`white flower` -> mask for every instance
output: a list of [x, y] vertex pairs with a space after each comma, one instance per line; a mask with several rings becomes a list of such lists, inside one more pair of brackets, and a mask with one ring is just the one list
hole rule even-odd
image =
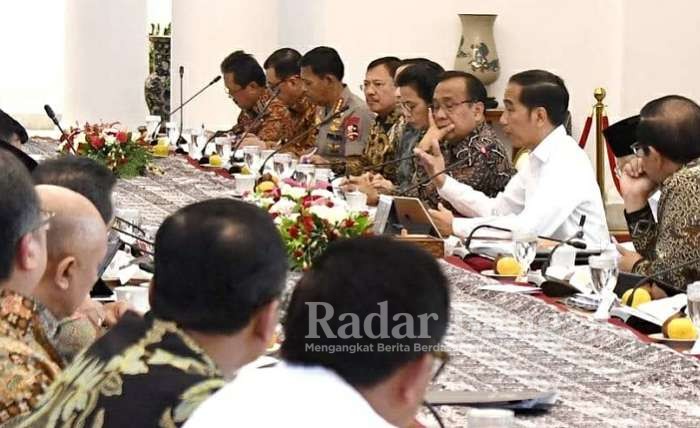
[[325, 205], [314, 205], [309, 208], [309, 212], [317, 216], [322, 219], [327, 221], [332, 224], [336, 224], [343, 220], [347, 217], [347, 212], [343, 209], [335, 206], [333, 207], [329, 207]]
[[105, 145], [107, 146], [111, 146], [115, 144], [117, 140], [115, 136], [113, 135], [105, 135]]
[[291, 213], [293, 214], [285, 215], [280, 215], [276, 217], [275, 216], [274, 222], [276, 225], [280, 225], [284, 220], [291, 220], [292, 222], [296, 222], [299, 216], [299, 213]]
[[307, 192], [305, 188], [289, 186], [289, 185], [284, 184], [280, 187], [281, 195], [290, 197], [295, 200], [298, 200], [306, 196]]
[[80, 132], [74, 139], [74, 142], [79, 145], [81, 144], [85, 144], [87, 142], [86, 138], [86, 134], [84, 132]]
[[278, 202], [271, 206], [269, 210], [270, 213], [276, 213], [282, 215], [287, 215], [291, 214], [294, 209], [297, 205], [297, 203], [287, 198], [281, 198]]
[[317, 196], [321, 197], [325, 199], [332, 200], [334, 196], [333, 193], [325, 189], [316, 189], [311, 192], [312, 197], [313, 196]]

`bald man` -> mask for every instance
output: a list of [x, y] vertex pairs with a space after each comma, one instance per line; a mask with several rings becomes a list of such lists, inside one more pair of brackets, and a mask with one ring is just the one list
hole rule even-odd
[[[48, 338], [65, 359], [67, 355], [63, 350], [72, 348], [71, 344], [59, 343], [56, 334], [60, 321], [72, 315], [79, 306], [84, 302], [97, 278], [100, 264], [104, 258], [107, 250], [107, 228], [99, 212], [87, 198], [67, 188], [50, 185], [35, 186], [43, 209], [56, 213], [47, 236], [47, 266], [43, 276], [33, 294], [40, 307], [40, 317]], [[93, 337], [76, 339], [81, 347], [92, 342], [96, 337], [96, 330], [89, 331]]]

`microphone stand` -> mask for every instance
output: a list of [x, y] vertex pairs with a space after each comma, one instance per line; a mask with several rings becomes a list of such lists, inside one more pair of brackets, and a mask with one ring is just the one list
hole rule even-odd
[[48, 116], [57, 127], [71, 150], [72, 150], [74, 155], [77, 155], [77, 148], [73, 145], [74, 143], [63, 129], [60, 124], [54, 112], [50, 106], [47, 104], [44, 105], [44, 109]]
[[408, 192], [412, 191], [429, 183], [431, 180], [440, 175], [451, 171], [465, 163], [470, 159], [465, 158], [464, 159], [458, 160], [449, 165], [442, 170], [415, 184], [397, 192], [397, 196], [405, 196]]
[[[180, 118], [179, 135], [176, 144], [177, 148], [175, 152], [180, 154], [184, 154], [184, 151], [181, 146], [182, 145], [186, 144], [186, 142], [182, 136], [184, 121], [183, 114], [184, 116], [184, 108], [180, 108]], [[184, 106], [183, 99], [183, 86], [184, 66], [180, 65], [179, 70], [180, 95], [180, 104]]]
[[[175, 109], [168, 113], [168, 117], [175, 113], [179, 111], [186, 105], [195, 98], [211, 86], [220, 81], [222, 76], [218, 75], [205, 86], [189, 98], [179, 106]], [[151, 140], [155, 140], [157, 134], [160, 127], [160, 124], [156, 129], [151, 136]]]

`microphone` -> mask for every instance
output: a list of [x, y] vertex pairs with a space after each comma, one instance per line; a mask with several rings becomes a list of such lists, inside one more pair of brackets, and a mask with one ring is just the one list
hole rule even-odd
[[545, 276], [547, 270], [551, 264], [553, 256], [558, 249], [564, 245], [570, 245], [578, 249], [587, 249], [587, 244], [581, 240], [584, 236], [583, 227], [586, 221], [586, 216], [582, 215], [579, 222], [579, 228], [577, 232], [570, 238], [564, 241], [560, 241], [552, 250], [549, 255], [545, 263], [542, 268], [543, 277]]
[[[183, 116], [184, 112], [184, 108], [180, 108], [180, 118], [179, 135], [176, 143], [174, 144], [177, 146], [176, 153], [184, 154], [184, 150], [180, 146], [187, 143], [182, 136], [184, 120]], [[184, 66], [180, 65], [179, 68], [180, 98], [180, 105], [184, 105], [183, 100], [183, 86]]]
[[68, 140], [69, 138], [65, 131], [62, 128], [53, 110], [49, 104], [44, 105], [44, 109], [47, 115], [57, 127], [66, 141], [68, 145], [73, 152], [73, 153], [77, 155], [77, 149], [73, 146], [73, 142]]
[[[272, 92], [272, 95], [266, 104], [262, 107], [261, 111], [257, 114], [251, 123], [246, 127], [245, 127], [241, 133], [242, 136], [235, 146], [233, 146], [231, 152], [233, 157], [234, 156], [240, 145], [248, 134], [251, 129], [258, 125], [263, 118], [270, 106], [273, 100], [278, 96], [279, 92], [279, 87]], [[204, 155], [208, 143], [213, 139], [213, 135], [205, 144], [202, 150], [203, 157], [197, 162], [200, 164], [205, 164], [209, 163], [209, 157]], [[238, 125], [235, 125], [231, 130], [237, 129]], [[223, 131], [226, 132], [232, 132], [230, 131]]]
[[285, 148], [299, 141], [304, 138], [312, 132], [324, 125], [328, 123], [349, 109], [349, 106], [346, 106], [336, 112], [331, 114], [318, 123], [314, 125], [308, 129], [298, 134], [291, 139], [282, 143], [282, 144], [264, 160], [259, 170], [259, 175], [263, 175], [264, 168], [269, 160], [276, 154]]
[[[214, 79], [201, 89], [185, 101], [179, 106], [175, 109], [168, 113], [168, 117], [179, 111], [187, 104], [207, 89], [216, 83], [221, 80], [221, 76], [217, 75]], [[156, 128], [151, 136], [151, 140], [155, 140], [159, 127]], [[184, 68], [183, 71], [184, 74]], [[182, 90], [181, 93], [182, 95]]]
[[437, 173], [432, 175], [421, 181], [404, 189], [397, 192], [396, 196], [406, 196], [406, 194], [412, 191], [429, 183], [431, 180], [440, 175], [451, 171], [465, 163], [469, 160], [469, 158], [465, 158], [456, 161], [451, 164], [447, 166], [442, 170]]

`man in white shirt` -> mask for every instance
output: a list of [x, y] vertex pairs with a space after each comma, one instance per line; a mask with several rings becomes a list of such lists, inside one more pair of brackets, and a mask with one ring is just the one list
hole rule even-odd
[[[562, 79], [548, 71], [530, 70], [513, 75], [510, 79], [504, 97], [505, 109], [500, 121], [514, 148], [525, 148], [531, 151], [529, 165], [513, 177], [503, 191], [492, 198], [444, 174], [437, 175], [433, 180], [441, 196], [462, 214], [470, 218], [456, 218], [443, 207], [430, 211], [434, 221], [444, 234], [452, 234], [464, 238], [478, 225], [487, 224], [511, 229], [532, 231], [540, 235], [565, 240], [576, 234], [582, 216], [586, 216], [583, 238], [590, 247], [599, 248], [610, 242], [603, 203], [590, 162], [585, 153], [566, 132], [563, 125], [568, 107], [569, 95]], [[445, 168], [445, 162], [439, 150], [438, 141], [432, 141], [429, 152], [415, 149], [429, 175], [434, 175]]]
[[291, 298], [284, 327], [285, 340], [280, 351], [284, 362], [269, 368], [241, 370], [237, 378], [203, 403], [186, 423], [185, 428], [210, 427], [372, 427], [407, 426], [412, 422], [423, 399], [427, 385], [439, 369], [437, 358], [445, 360], [439, 344], [445, 333], [449, 316], [449, 290], [447, 281], [434, 257], [415, 246], [386, 237], [366, 237], [335, 241], [298, 283]]

